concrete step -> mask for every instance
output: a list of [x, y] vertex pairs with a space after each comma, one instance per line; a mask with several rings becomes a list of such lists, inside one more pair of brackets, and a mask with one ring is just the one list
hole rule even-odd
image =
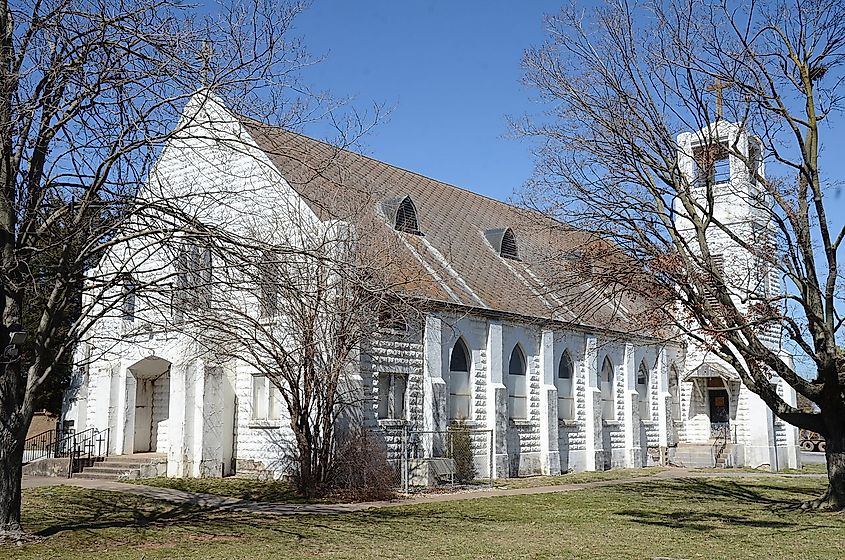
[[137, 462], [138, 461], [132, 462], [127, 461], [125, 462], [118, 462], [104, 461], [96, 463], [96, 465], [119, 469], [126, 469], [133, 468], [137, 469], [143, 467], [149, 463]]
[[134, 479], [139, 478], [139, 471], [135, 470], [119, 474], [108, 472], [101, 472], [92, 468], [88, 468], [79, 473], [73, 474], [74, 478], [110, 480], [127, 479]]
[[111, 480], [128, 479], [135, 479], [140, 478], [140, 469], [123, 469], [119, 470], [98, 468], [96, 467], [89, 467], [79, 473], [75, 473], [73, 477], [80, 478]]
[[84, 468], [83, 472], [90, 473], [112, 474], [118, 476], [131, 471], [140, 471], [140, 467], [134, 467], [126, 466], [128, 467], [102, 466], [102, 464], [98, 464], [93, 466]]
[[143, 465], [155, 462], [166, 462], [166, 455], [152, 456], [123, 455], [107, 456], [103, 462], [113, 464], [132, 464]]
[[[155, 466], [166, 464], [166, 454], [149, 454], [119, 455], [106, 457], [104, 460], [83, 468], [82, 472], [74, 474], [74, 477], [94, 479], [112, 480], [127, 479], [138, 479], [144, 471], [146, 477], [160, 475], [162, 471]], [[150, 470], [152, 464], [152, 474]]]

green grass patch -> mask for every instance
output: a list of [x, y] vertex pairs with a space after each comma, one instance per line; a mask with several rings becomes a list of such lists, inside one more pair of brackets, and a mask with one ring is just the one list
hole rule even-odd
[[533, 476], [520, 478], [500, 479], [495, 481], [495, 487], [500, 488], [526, 488], [595, 482], [630, 479], [651, 476], [667, 469], [660, 467], [648, 467], [636, 469], [612, 469], [607, 471], [570, 473], [552, 476]]
[[[780, 470], [777, 474], [820, 474], [827, 475], [827, 469], [826, 464], [804, 464], [801, 469], [793, 469], [789, 468]], [[771, 473], [770, 469], [764, 468], [757, 469], [750, 467], [737, 467], [728, 469], [710, 468], [700, 468], [690, 469], [691, 472], [716, 473], [733, 472], [746, 472]]]
[[152, 478], [122, 481], [137, 484], [224, 496], [252, 501], [294, 504], [313, 503], [331, 503], [328, 499], [317, 500], [304, 498], [298, 494], [291, 483], [284, 481], [271, 481], [236, 478], [174, 478], [158, 477]]
[[827, 465], [823, 463], [824, 464], [804, 464], [801, 469], [788, 469], [784, 472], [793, 472], [803, 474], [823, 474], [827, 475]]
[[795, 504], [822, 493], [826, 481], [816, 478], [763, 477], [735, 479], [706, 478], [650, 481], [570, 492], [400, 506], [347, 515], [274, 517], [205, 510], [193, 506], [171, 504], [123, 494], [70, 487], [51, 487], [24, 491], [24, 521], [27, 528], [44, 536], [43, 543], [4, 548], [0, 556], [19, 560], [59, 558], [66, 560], [98, 558], [120, 559], [209, 558], [281, 559], [440, 558], [521, 558], [622, 559], [663, 557], [697, 559], [729, 558], [734, 559], [781, 558], [827, 559], [841, 557], [845, 520], [844, 514], [800, 513]]

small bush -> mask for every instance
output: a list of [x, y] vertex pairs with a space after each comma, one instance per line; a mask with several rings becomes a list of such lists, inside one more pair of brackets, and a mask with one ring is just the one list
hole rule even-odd
[[338, 445], [331, 477], [329, 483], [331, 493], [345, 499], [356, 501], [386, 500], [395, 498], [399, 479], [396, 471], [388, 462], [386, 449], [382, 443], [365, 429], [359, 428], [349, 433]]
[[465, 421], [459, 420], [452, 425], [449, 435], [451, 439], [450, 443], [452, 458], [455, 464], [455, 477], [457, 482], [469, 482], [475, 479], [477, 475], [473, 457], [472, 441], [470, 431]]

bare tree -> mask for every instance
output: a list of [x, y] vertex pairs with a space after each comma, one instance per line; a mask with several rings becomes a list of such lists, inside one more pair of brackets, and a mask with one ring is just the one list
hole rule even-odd
[[[538, 175], [527, 190], [528, 201], [614, 243], [606, 246], [625, 252], [637, 266], [610, 267], [599, 273], [612, 288], [635, 293], [644, 284], [628, 280], [645, 268], [674, 304], [663, 307], [662, 319], [699, 348], [712, 352], [734, 367], [747, 387], [761, 397], [782, 420], [822, 434], [827, 440], [828, 492], [807, 506], [845, 507], [845, 355], [841, 346], [841, 285], [838, 259], [845, 231], [831, 222], [829, 196], [842, 178], [824, 175], [819, 162], [831, 118], [842, 109], [845, 11], [837, 0], [751, 2], [740, 6], [719, 0], [661, 1], [640, 5], [617, 0], [588, 13], [571, 7], [547, 18], [548, 42], [525, 53], [526, 82], [537, 89], [550, 108], [546, 117], [515, 124], [521, 132], [540, 139]], [[780, 397], [771, 381], [774, 374], [818, 406], [818, 413], [799, 410]], [[782, 331], [796, 360], [783, 359]]]
[[[0, 138], [4, 155], [0, 161], [0, 349], [4, 349], [0, 382], [0, 534], [20, 535], [20, 481], [23, 444], [40, 388], [56, 373], [52, 364], [62, 362], [98, 316], [118, 309], [133, 291], [124, 289], [132, 264], [117, 274], [91, 274], [113, 250], [132, 241], [141, 246], [158, 243], [182, 232], [209, 232], [197, 215], [188, 213], [182, 201], [167, 200], [144, 191], [145, 180], [161, 148], [187, 123], [180, 119], [184, 105], [202, 84], [237, 111], [292, 126], [297, 119], [308, 118], [312, 105], [306, 90], [296, 85], [296, 70], [309, 62], [299, 42], [290, 36], [291, 21], [303, 6], [259, 0], [222, 6], [219, 13], [203, 16], [182, 3], [165, 0], [132, 0], [117, 3], [95, 0], [3, 1], [0, 10]], [[24, 310], [31, 314], [37, 305], [37, 328], [29, 333], [25, 370], [9, 335], [20, 331]], [[86, 288], [81, 311], [77, 310], [83, 278]], [[45, 261], [39, 257], [50, 252], [50, 266], [32, 266]]]
[[[385, 224], [371, 212], [377, 200], [362, 192], [351, 203], [326, 190], [313, 206], [333, 215], [318, 217], [296, 201], [279, 203], [273, 216], [265, 216], [242, 237], [212, 236], [212, 271], [205, 286], [201, 305], [189, 306], [180, 329], [191, 337], [211, 361], [246, 367], [259, 385], [268, 379], [285, 409], [272, 411], [260, 409], [275, 406], [272, 395], [253, 389], [262, 401], [253, 403], [253, 413], [282, 420], [284, 439], [292, 445], [280, 450], [280, 461], [289, 461], [299, 493], [309, 497], [330, 490], [338, 457], [338, 436], [344, 425], [353, 430], [363, 426], [371, 402], [364, 397], [362, 376], [370, 343], [378, 336], [386, 317], [395, 322], [408, 322], [411, 308], [407, 290], [414, 282], [412, 275], [396, 274], [401, 254], [396, 236], [384, 235]], [[325, 161], [306, 162], [322, 172], [325, 165], [342, 169], [343, 162], [332, 157]]]

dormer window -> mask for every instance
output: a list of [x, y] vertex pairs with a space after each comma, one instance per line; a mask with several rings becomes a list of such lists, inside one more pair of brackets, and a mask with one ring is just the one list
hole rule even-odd
[[415, 205], [408, 195], [399, 204], [396, 214], [394, 228], [398, 231], [419, 235], [420, 234]]
[[501, 228], [499, 229], [491, 229], [484, 232], [485, 237], [493, 248], [501, 257], [519, 261], [519, 255], [518, 248], [514, 232], [511, 228]]

